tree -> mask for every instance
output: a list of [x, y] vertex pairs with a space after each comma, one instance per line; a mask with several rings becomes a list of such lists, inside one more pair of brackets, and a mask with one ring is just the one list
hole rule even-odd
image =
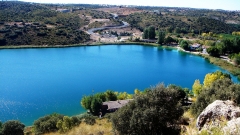
[[24, 131], [23, 133], [25, 125], [23, 124], [19, 121], [13, 120], [9, 120], [11, 121], [8, 121], [3, 124], [2, 133], [5, 135], [24, 135]]
[[167, 43], [176, 42], [176, 40], [169, 36], [168, 37], [164, 39], [164, 43]]
[[155, 39], [156, 34], [155, 33], [155, 28], [152, 26], [150, 26], [148, 32], [148, 38], [151, 39]]
[[180, 104], [179, 105], [180, 99], [180, 94], [178, 90], [173, 87], [165, 87], [161, 84], [153, 88], [145, 94], [142, 94], [135, 96], [134, 100], [130, 102], [125, 106], [121, 108], [116, 112], [112, 116], [112, 120], [113, 128], [120, 134], [136, 134], [147, 135], [152, 134], [150, 135], [159, 134], [180, 134], [180, 128], [177, 122], [182, 115], [183, 114], [183, 110]]
[[204, 87], [208, 87], [215, 81], [219, 79], [223, 79], [226, 78], [231, 79], [231, 76], [229, 74], [221, 72], [222, 71], [215, 71], [217, 72], [210, 73], [205, 75], [204, 82], [203, 81], [204, 86], [203, 84]]
[[202, 89], [202, 86], [199, 80], [198, 79], [196, 80], [195, 81], [192, 87], [192, 90], [194, 94], [194, 96], [198, 96], [200, 93]]
[[227, 50], [229, 53], [233, 53], [234, 52], [233, 41], [234, 40], [229, 39], [225, 39], [222, 41], [227, 48]]
[[181, 33], [181, 29], [178, 27], [174, 29], [174, 33], [177, 33], [175, 34]]
[[219, 79], [214, 82], [208, 87], [204, 87], [202, 91], [198, 96], [196, 102], [195, 102], [191, 105], [190, 109], [193, 115], [197, 117], [209, 104], [216, 100], [231, 100], [238, 104], [239, 106], [240, 102], [240, 85], [238, 84], [234, 84], [229, 78], [225, 78], [223, 79]]
[[223, 55], [227, 52], [227, 48], [223, 42], [219, 42], [221, 43], [217, 43], [216, 46], [219, 52], [219, 54]]
[[235, 65], [239, 65], [240, 63], [240, 53], [238, 54], [234, 54], [231, 59], [232, 59], [232, 60]]
[[158, 44], [163, 44], [164, 42], [165, 36], [165, 32], [161, 31], [159, 31], [158, 34]]
[[239, 37], [235, 37], [233, 41], [233, 53], [239, 53], [240, 51], [240, 38]]
[[139, 95], [143, 93], [139, 90], [139, 89], [135, 89], [134, 92], [135, 95]]
[[[97, 95], [84, 96], [81, 101], [81, 103], [82, 107], [88, 110], [90, 110], [88, 111], [94, 115], [98, 115], [102, 105], [103, 100], [101, 98], [102, 95], [100, 94], [95, 94]], [[104, 101], [106, 98], [107, 97], [104, 97]]]
[[102, 106], [102, 100], [99, 98], [95, 96], [94, 96], [91, 103], [91, 108], [90, 109], [92, 114], [97, 115], [98, 115]]
[[189, 45], [187, 41], [186, 40], [182, 40], [180, 43], [180, 47], [184, 49], [185, 50], [189, 50]]
[[149, 37], [149, 32], [148, 28], [145, 28], [143, 33], [143, 37], [141, 38], [145, 39], [148, 39]]
[[6, 43], [6, 39], [0, 38], [0, 45], [5, 45]]
[[213, 46], [209, 48], [207, 48], [207, 52], [210, 56], [219, 57], [220, 52], [219, 51], [217, 47]]
[[116, 101], [117, 100], [117, 96], [112, 90], [108, 90], [105, 92], [107, 100], [110, 101]]

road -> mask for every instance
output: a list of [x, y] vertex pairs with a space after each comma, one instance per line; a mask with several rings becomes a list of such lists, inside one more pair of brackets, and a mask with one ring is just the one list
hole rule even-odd
[[[110, 29], [118, 29], [128, 27], [129, 25], [127, 22], [123, 21], [122, 20], [123, 25], [117, 26], [106, 26], [97, 28], [93, 28], [88, 30], [87, 33], [91, 35], [92, 33], [93, 35], [95, 31], [103, 30]], [[119, 16], [117, 14], [112, 14], [114, 19], [115, 19]]]

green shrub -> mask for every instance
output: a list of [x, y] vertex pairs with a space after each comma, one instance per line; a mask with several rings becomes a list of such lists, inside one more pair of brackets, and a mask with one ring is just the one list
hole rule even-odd
[[41, 134], [46, 133], [53, 132], [58, 130], [57, 126], [56, 126], [58, 121], [61, 120], [63, 120], [63, 115], [57, 114], [52, 114], [50, 115], [49, 115], [42, 117], [35, 121], [34, 122], [33, 126], [34, 128], [35, 134]]
[[180, 128], [177, 123], [183, 114], [183, 110], [180, 104], [180, 95], [179, 90], [175, 87], [164, 87], [164, 85], [158, 85], [153, 88], [145, 94], [142, 94], [135, 96], [134, 100], [130, 102], [125, 106], [121, 108], [112, 115], [112, 120], [113, 128], [118, 131], [119, 134], [147, 135], [164, 134], [180, 134]]
[[0, 120], [0, 135], [2, 135], [2, 122]]
[[86, 124], [90, 125], [94, 125], [96, 123], [96, 119], [97, 117], [90, 115], [84, 115], [82, 118]]
[[81, 119], [79, 117], [75, 116], [74, 116], [73, 115], [72, 120], [74, 126], [79, 126], [80, 122], [81, 124]]
[[11, 120], [6, 122], [2, 125], [2, 134], [5, 135], [24, 135], [24, 127], [26, 126], [19, 121], [13, 120]]
[[235, 84], [228, 78], [224, 78], [226, 79], [219, 79], [214, 82], [208, 87], [204, 87], [200, 94], [198, 96], [196, 102], [195, 102], [192, 104], [190, 109], [193, 115], [197, 117], [209, 104], [216, 100], [232, 100], [236, 102], [238, 104], [240, 104], [240, 86], [239, 84]]
[[59, 120], [56, 125], [56, 126], [59, 130], [57, 131], [61, 132], [65, 132], [64, 133], [69, 131], [71, 129], [73, 129], [71, 128], [75, 125], [73, 125], [73, 121], [71, 117], [65, 116], [64, 115], [63, 120]]

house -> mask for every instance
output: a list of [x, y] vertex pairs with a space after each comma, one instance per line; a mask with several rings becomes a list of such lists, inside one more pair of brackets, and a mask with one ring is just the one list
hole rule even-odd
[[196, 43], [192, 45], [191, 44], [190, 49], [195, 51], [196, 50], [200, 48], [202, 46], [200, 44]]
[[114, 112], [120, 108], [124, 106], [131, 101], [133, 100], [131, 99], [127, 99], [129, 100], [123, 100], [111, 101], [103, 102], [102, 105], [102, 112], [105, 113], [110, 112]]
[[56, 11], [64, 13], [70, 12], [70, 10], [68, 9], [57, 9]]

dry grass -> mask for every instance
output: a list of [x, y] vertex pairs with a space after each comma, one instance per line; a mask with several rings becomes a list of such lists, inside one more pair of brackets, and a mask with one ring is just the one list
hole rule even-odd
[[66, 133], [61, 133], [63, 134], [56, 132], [57, 133], [53, 133], [45, 134], [46, 135], [113, 135], [112, 129], [112, 125], [111, 122], [110, 122], [106, 119], [98, 119], [94, 125], [87, 125], [86, 123], [82, 122], [79, 126], [74, 128], [70, 131]]
[[189, 124], [188, 126], [185, 126], [185, 131], [180, 134], [183, 135], [197, 135], [198, 133], [198, 129], [196, 127], [196, 118], [189, 112], [191, 111], [188, 111], [184, 113], [183, 117], [188, 118], [190, 119]]

